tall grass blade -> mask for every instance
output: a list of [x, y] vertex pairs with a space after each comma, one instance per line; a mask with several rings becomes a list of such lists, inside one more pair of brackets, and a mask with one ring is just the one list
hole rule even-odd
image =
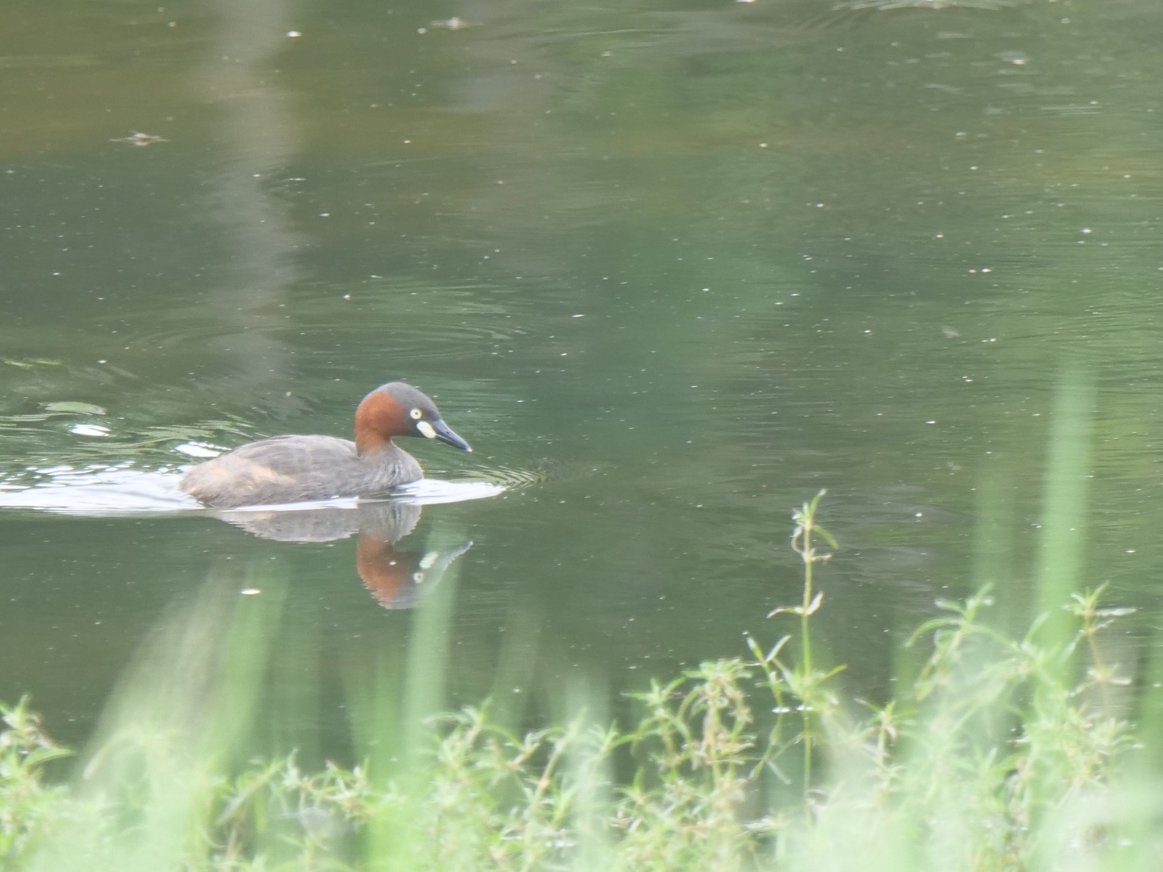
[[1077, 623], [1065, 610], [1071, 594], [1083, 588], [1084, 549], [1094, 394], [1093, 378], [1089, 372], [1078, 364], [1065, 369], [1056, 391], [1045, 480], [1043, 513], [1037, 579], [1039, 608], [1047, 616], [1038, 633], [1039, 641], [1051, 649], [1062, 650], [1067, 646], [1077, 628]]
[[[431, 719], [444, 709], [459, 565], [454, 558], [468, 547], [446, 530], [434, 535], [429, 544], [433, 562], [422, 583], [432, 587], [422, 597], [414, 619], [405, 665], [402, 722], [397, 727], [398, 743], [385, 744], [384, 748], [396, 746], [385, 769], [383, 750], [375, 755], [376, 767], [372, 774], [378, 786], [385, 787], [389, 778], [391, 789], [407, 795], [425, 793], [422, 778], [428, 754], [434, 747]], [[398, 802], [381, 806], [372, 817], [368, 828], [367, 855], [369, 868], [376, 870], [399, 870], [420, 867], [425, 852], [417, 834], [416, 807], [423, 803]], [[392, 699], [383, 699], [370, 705], [370, 709], [385, 714], [392, 710]], [[395, 696], [391, 683], [385, 681], [381, 686], [382, 692]]]
[[[234, 573], [213, 575], [192, 605], [177, 605], [145, 643], [108, 704], [90, 752], [86, 756], [68, 813], [69, 821], [29, 866], [38, 872], [146, 872], [180, 868], [205, 826], [203, 818], [222, 772], [241, 761], [248, 737], [254, 733], [253, 718], [281, 605], [282, 579], [267, 570], [240, 583]], [[263, 589], [262, 596], [239, 597], [239, 587]]]

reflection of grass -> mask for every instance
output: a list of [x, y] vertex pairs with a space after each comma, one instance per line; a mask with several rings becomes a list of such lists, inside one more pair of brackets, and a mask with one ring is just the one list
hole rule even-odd
[[[274, 576], [246, 580], [267, 593], [234, 606], [233, 583], [213, 581], [195, 611], [162, 631], [119, 691], [80, 781], [69, 788], [45, 788], [43, 766], [60, 754], [23, 703], [3, 712], [8, 728], [0, 741], [0, 864], [9, 869], [80, 870], [434, 869], [727, 870], [751, 868], [865, 870], [1153, 869], [1158, 867], [1159, 801], [1134, 775], [1123, 678], [1105, 654], [1100, 636], [1120, 612], [1100, 608], [1098, 593], [1064, 594], [1053, 560], [1043, 566], [1041, 601], [1066, 620], [1039, 619], [1025, 636], [1011, 637], [989, 621], [989, 593], [941, 605], [941, 614], [918, 629], [910, 645], [930, 651], [885, 706], [845, 698], [833, 675], [814, 666], [810, 622], [822, 605], [813, 535], [835, 545], [816, 523], [819, 496], [796, 512], [792, 543], [806, 565], [802, 603], [780, 611], [798, 617], [798, 629], [766, 649], [751, 640], [752, 658], [712, 661], [637, 696], [644, 713], [628, 731], [604, 724], [587, 687], [568, 687], [565, 723], [523, 734], [511, 732], [479, 708], [434, 718], [445, 679], [455, 585], [448, 583], [424, 604], [403, 677], [402, 707], [396, 677], [350, 688], [358, 740], [369, 755], [363, 767], [305, 772], [294, 757], [255, 760], [252, 710], [268, 666], [282, 588]], [[1086, 382], [1069, 380], [1062, 390], [1049, 473], [1055, 505], [1047, 508], [1044, 536], [1082, 517], [1085, 451], [1073, 450], [1089, 416]], [[1139, 728], [1157, 732], [1163, 713], [1147, 710]]]

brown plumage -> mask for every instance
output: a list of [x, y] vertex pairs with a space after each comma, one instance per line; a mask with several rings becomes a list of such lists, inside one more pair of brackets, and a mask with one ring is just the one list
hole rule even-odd
[[393, 442], [394, 436], [420, 436], [441, 441], [470, 452], [470, 446], [444, 423], [434, 403], [417, 389], [399, 381], [379, 386], [362, 400], [355, 414], [355, 442], [328, 436], [282, 435], [247, 444], [189, 470], [179, 482], [179, 488], [209, 506], [222, 508], [286, 503], [342, 497], [382, 495], [396, 485], [421, 479], [423, 473], [417, 461]]

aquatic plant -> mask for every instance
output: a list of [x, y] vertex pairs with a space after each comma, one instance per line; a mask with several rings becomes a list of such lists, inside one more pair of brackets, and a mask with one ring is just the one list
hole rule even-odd
[[51, 809], [63, 794], [62, 788], [45, 785], [45, 766], [51, 761], [69, 755], [69, 751], [57, 745], [42, 729], [39, 717], [29, 710], [29, 699], [25, 697], [12, 707], [0, 704], [0, 716], [6, 728], [0, 734], [0, 865], [29, 853], [51, 818]]

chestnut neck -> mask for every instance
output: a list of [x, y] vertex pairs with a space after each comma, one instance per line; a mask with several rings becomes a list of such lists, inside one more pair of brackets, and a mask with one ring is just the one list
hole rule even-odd
[[395, 446], [392, 442], [392, 436], [405, 435], [410, 432], [410, 423], [406, 410], [386, 391], [377, 389], [365, 397], [357, 409], [355, 417], [355, 439], [358, 455], [381, 452]]

